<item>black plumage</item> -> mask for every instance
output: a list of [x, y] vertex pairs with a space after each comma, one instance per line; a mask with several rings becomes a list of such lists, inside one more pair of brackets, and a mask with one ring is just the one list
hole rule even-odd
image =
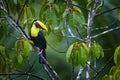
[[[45, 52], [46, 46], [46, 40], [42, 32], [40, 30], [37, 37], [33, 37], [30, 35], [31, 39], [34, 43], [34, 45], [40, 49], [41, 52], [42, 50], [42, 54], [45, 59], [46, 59], [46, 50]], [[41, 64], [45, 64], [45, 62], [39, 55], [39, 61]]]

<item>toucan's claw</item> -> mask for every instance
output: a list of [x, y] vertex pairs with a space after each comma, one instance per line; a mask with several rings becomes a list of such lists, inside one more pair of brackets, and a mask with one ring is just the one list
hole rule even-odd
[[38, 56], [42, 54], [42, 50], [38, 52]]

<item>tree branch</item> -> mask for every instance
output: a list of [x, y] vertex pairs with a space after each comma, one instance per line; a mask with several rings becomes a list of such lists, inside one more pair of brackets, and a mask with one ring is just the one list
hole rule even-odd
[[42, 66], [48, 75], [51, 80], [54, 80], [54, 78], [51, 74], [47, 68], [45, 64], [42, 64]]
[[98, 34], [91, 37], [91, 38], [95, 38], [105, 34], [112, 31], [120, 29], [120, 26], [113, 28], [102, 32]]
[[83, 67], [80, 66], [79, 71], [77, 75], [76, 80], [80, 80], [82, 72], [83, 72]]
[[15, 73], [0, 73], [0, 76], [13, 75], [22, 75], [31, 76], [41, 80], [45, 80], [44, 79], [34, 74], [26, 72], [15, 72], [17, 73], [13, 72]]
[[[102, 2], [102, 0], [98, 1], [99, 0], [94, 0], [94, 4], [92, 8], [92, 5], [89, 9], [90, 12], [88, 12], [88, 16], [87, 25], [87, 34], [86, 43], [87, 43], [89, 48], [91, 48], [91, 36], [93, 25], [93, 21], [95, 17], [96, 13], [96, 10], [101, 6]], [[86, 63], [88, 63], [86, 66], [86, 79], [89, 80], [90, 80], [90, 64], [91, 64], [90, 60]], [[101, 3], [100, 5], [98, 4]]]
[[95, 15], [95, 17], [99, 16], [112, 11], [120, 8], [120, 6], [110, 9], [103, 11]]
[[69, 25], [67, 25], [68, 33], [69, 31], [70, 36], [68, 36], [66, 37], [75, 38], [81, 41], [85, 42], [85, 40], [79, 37], [78, 37], [72, 33], [72, 32]]

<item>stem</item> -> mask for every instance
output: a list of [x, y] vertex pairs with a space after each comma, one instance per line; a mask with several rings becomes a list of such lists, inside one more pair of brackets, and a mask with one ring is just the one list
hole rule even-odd
[[112, 11], [120, 8], [120, 6], [110, 9], [103, 11], [95, 15], [95, 17], [99, 16]]
[[112, 31], [117, 30], [119, 30], [120, 28], [120, 26], [116, 27], [111, 29], [109, 29], [98, 34], [91, 37], [91, 38], [95, 38], [105, 34]]
[[[87, 33], [86, 44], [87, 42], [89, 49], [91, 46], [91, 42], [90, 44], [91, 40], [91, 36], [93, 24], [94, 16], [95, 18], [97, 8], [100, 8], [98, 6], [100, 5], [96, 5], [100, 2], [96, 0], [94, 2], [93, 8], [92, 5], [89, 9], [90, 12], [88, 12], [88, 16], [87, 29]], [[86, 71], [86, 79], [89, 80], [90, 80], [90, 60], [86, 63], [88, 63], [86, 67], [87, 68]]]
[[83, 67], [80, 66], [78, 74], [76, 80], [80, 80], [81, 75], [83, 71]]

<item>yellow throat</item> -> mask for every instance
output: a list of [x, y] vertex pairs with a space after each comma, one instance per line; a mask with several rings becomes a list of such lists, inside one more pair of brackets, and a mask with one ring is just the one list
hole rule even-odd
[[40, 28], [36, 27], [35, 24], [33, 24], [31, 30], [31, 36], [33, 37], [37, 37], [40, 30]]

